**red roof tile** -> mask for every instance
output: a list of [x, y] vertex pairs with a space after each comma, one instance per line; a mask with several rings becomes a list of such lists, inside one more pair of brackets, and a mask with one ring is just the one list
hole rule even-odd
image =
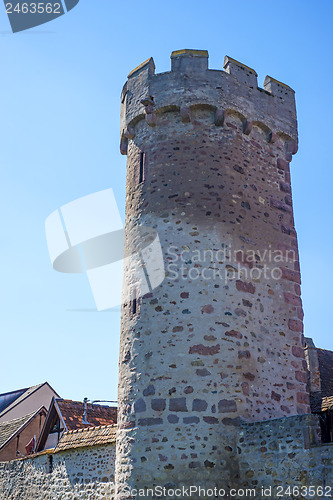
[[95, 427], [91, 427], [84, 429], [80, 429], [73, 431], [65, 432], [61, 438], [55, 450], [57, 452], [71, 449], [75, 448], [96, 446], [97, 445], [102, 445], [111, 443], [115, 443], [116, 439], [116, 435], [117, 425], [110, 425], [108, 426]]
[[64, 421], [69, 431], [71, 430], [82, 429], [89, 427], [95, 427], [116, 424], [117, 420], [117, 408], [87, 403], [87, 415], [86, 419], [90, 424], [84, 424], [82, 423], [84, 412], [84, 403], [70, 400], [58, 399], [57, 403]]

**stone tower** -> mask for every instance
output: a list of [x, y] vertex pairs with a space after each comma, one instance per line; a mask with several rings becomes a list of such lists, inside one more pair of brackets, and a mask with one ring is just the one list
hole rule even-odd
[[[169, 486], [230, 487], [237, 484], [238, 468], [235, 438], [242, 421], [253, 422], [309, 413], [309, 401], [303, 347], [303, 314], [301, 301], [297, 238], [293, 218], [289, 164], [297, 148], [297, 127], [294, 90], [267, 75], [263, 88], [258, 87], [256, 71], [227, 56], [224, 60], [224, 71], [208, 69], [208, 53], [203, 50], [182, 50], [171, 53], [171, 72], [155, 74], [154, 60], [150, 59], [131, 72], [122, 92], [121, 153], [127, 155], [126, 244], [130, 252], [139, 228], [157, 231], [162, 247], [166, 277], [160, 285], [140, 297], [140, 286], [123, 307], [120, 358], [119, 400], [119, 426], [117, 450], [117, 498], [127, 498], [131, 489]], [[124, 290], [133, 287], [131, 269], [125, 269]]]

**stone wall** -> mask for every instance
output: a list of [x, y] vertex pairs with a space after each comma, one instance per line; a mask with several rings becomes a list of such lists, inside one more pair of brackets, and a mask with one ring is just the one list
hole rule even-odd
[[[240, 487], [247, 488], [255, 488], [257, 493], [256, 499], [276, 498], [289, 499], [298, 497], [297, 488], [305, 493], [304, 498], [333, 498], [333, 444], [320, 444], [320, 437], [318, 417], [313, 415], [303, 415], [257, 423], [242, 423], [238, 445], [238, 449], [240, 456]], [[262, 494], [262, 487], [265, 488], [266, 494]], [[292, 489], [295, 488], [293, 497]]]
[[114, 496], [114, 478], [115, 444], [87, 448], [83, 448], [56, 453], [46, 453], [29, 458], [10, 462], [0, 463], [0, 500], [103, 500], [112, 500]]
[[[253, 423], [242, 423], [233, 449], [229, 448], [231, 462], [237, 455], [239, 467], [239, 477], [236, 486], [240, 493], [239, 498], [244, 497], [243, 492], [247, 491], [249, 496], [258, 500], [276, 499], [289, 500], [299, 498], [293, 488], [308, 489], [303, 498], [333, 498], [333, 444], [319, 445], [319, 429], [317, 417], [312, 415], [304, 415]], [[0, 464], [0, 500], [111, 500], [115, 498], [114, 487], [115, 444], [104, 445], [56, 453], [48, 452], [33, 457]], [[224, 445], [222, 441], [216, 444], [217, 449], [222, 450]], [[228, 498], [229, 488], [225, 487], [226, 495], [222, 498]], [[193, 484], [198, 484], [201, 478], [197, 477]], [[198, 498], [194, 492], [191, 498]], [[172, 495], [162, 498], [174, 498]], [[182, 434], [181, 429], [179, 433], [180, 439]]]

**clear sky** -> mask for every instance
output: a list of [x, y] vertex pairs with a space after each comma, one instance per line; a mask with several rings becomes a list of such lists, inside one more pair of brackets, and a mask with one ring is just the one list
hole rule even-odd
[[305, 335], [313, 338], [317, 346], [333, 350], [332, 325], [332, 297], [333, 275], [330, 255], [333, 245], [332, 214], [332, 93], [333, 1], [281, 0], [275, 3], [255, 0], [187, 0], [151, 1], [82, 0], [69, 14], [35, 29], [16, 34], [11, 33], [4, 6], [0, 4], [1, 111], [0, 115], [1, 211], [1, 306], [0, 393], [33, 385], [47, 380], [62, 397], [73, 399], [116, 399], [120, 318], [120, 308], [104, 312], [79, 310], [95, 308], [86, 276], [56, 273], [51, 266], [45, 239], [44, 224], [49, 214], [66, 203], [104, 189], [113, 188], [122, 217], [124, 213], [126, 158], [119, 155], [119, 121], [120, 93], [128, 72], [149, 57], [154, 56], [157, 72], [169, 71], [171, 51], [184, 48], [207, 49], [210, 55], [210, 68], [221, 69], [226, 54], [255, 69], [261, 87], [267, 74], [289, 85], [296, 91], [299, 125], [300, 148], [291, 165], [295, 217], [299, 240], [302, 277], [302, 294], [305, 312]]

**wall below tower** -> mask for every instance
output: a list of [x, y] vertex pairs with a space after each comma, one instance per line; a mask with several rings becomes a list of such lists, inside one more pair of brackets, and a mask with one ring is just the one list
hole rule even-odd
[[320, 444], [320, 429], [318, 417], [314, 415], [304, 415], [254, 423], [244, 423], [241, 428], [238, 444], [241, 465], [239, 487], [244, 488], [256, 488], [256, 499], [279, 498], [285, 499], [298, 498], [333, 498], [333, 443], [327, 444]]
[[[313, 415], [303, 415], [252, 423], [244, 423], [240, 426], [235, 447], [229, 450], [230, 456], [234, 455], [240, 465], [238, 482], [235, 487], [240, 491], [239, 496], [232, 498], [246, 498], [254, 498], [258, 500], [276, 499], [289, 500], [293, 498], [333, 498], [333, 444], [319, 444], [319, 431], [318, 418]], [[79, 449], [53, 454], [44, 454], [30, 458], [0, 464], [0, 500], [111, 500], [115, 499], [114, 488], [114, 479], [115, 445], [110, 445]], [[226, 496], [217, 498], [231, 498], [226, 487]], [[53, 457], [52, 472], [50, 466], [50, 456]], [[305, 493], [303, 497], [297, 496], [297, 491]], [[181, 498], [168, 495], [160, 498]], [[192, 498], [197, 499], [199, 493], [193, 493]], [[203, 499], [215, 497], [200, 495]], [[217, 447], [221, 448], [221, 443], [217, 443]], [[144, 498], [154, 498], [148, 495]]]
[[85, 499], [104, 500], [112, 500], [114, 496], [114, 478], [115, 444], [75, 449], [57, 453], [46, 453], [29, 458], [0, 463], [0, 500], [81, 500]]

